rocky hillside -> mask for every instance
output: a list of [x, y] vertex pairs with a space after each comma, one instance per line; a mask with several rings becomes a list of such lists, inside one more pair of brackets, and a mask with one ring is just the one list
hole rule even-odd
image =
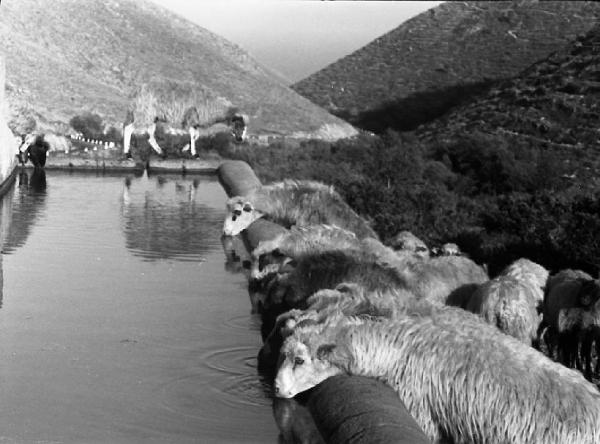
[[434, 119], [473, 94], [482, 93], [492, 80], [509, 78], [586, 32], [600, 19], [600, 3], [572, 1], [521, 1], [446, 2], [417, 16], [364, 47], [294, 85], [293, 89], [318, 104], [358, 125], [374, 130], [381, 129], [382, 121], [389, 120], [386, 124], [400, 130], [410, 130], [426, 121]]
[[567, 175], [573, 179], [597, 178], [600, 171], [600, 24], [586, 35], [578, 38], [570, 45], [554, 53], [547, 58], [531, 66], [520, 75], [495, 86], [485, 95], [472, 102], [454, 110], [442, 119], [423, 126], [417, 130], [420, 140], [434, 140], [441, 143], [450, 142], [467, 134], [479, 133], [485, 136], [498, 136], [498, 140], [502, 140], [514, 151], [518, 151], [519, 147], [539, 148], [540, 152], [551, 153], [567, 165]]
[[13, 114], [11, 124], [18, 131], [28, 115], [35, 118], [39, 128], [65, 130], [70, 119], [87, 111], [99, 114], [106, 123], [120, 127], [133, 92], [145, 82], [163, 79], [196, 83], [201, 88], [225, 99], [250, 116], [249, 133], [266, 133], [287, 135], [293, 133], [351, 135], [354, 129], [288, 88], [273, 74], [256, 62], [238, 47], [210, 32], [145, 0], [107, 0], [88, 2], [73, 0], [57, 0], [50, 2], [35, 0], [4, 0], [0, 7], [0, 53], [5, 56], [7, 71], [7, 95]]

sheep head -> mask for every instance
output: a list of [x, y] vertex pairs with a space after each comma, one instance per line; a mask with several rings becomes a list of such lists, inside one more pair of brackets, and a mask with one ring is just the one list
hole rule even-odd
[[587, 280], [582, 283], [579, 293], [579, 301], [581, 305], [585, 309], [589, 309], [593, 308], [596, 303], [600, 300], [600, 281], [594, 280]]
[[234, 197], [227, 202], [227, 207], [228, 213], [224, 223], [223, 230], [223, 235], [233, 236], [238, 234], [248, 227], [253, 222], [263, 216], [263, 213], [255, 209], [251, 202], [246, 201], [241, 197]]
[[312, 341], [302, 341], [294, 335], [285, 340], [280, 355], [282, 359], [275, 381], [275, 392], [277, 397], [290, 398], [315, 386], [331, 376], [342, 373], [342, 369], [328, 359], [337, 346], [331, 343], [323, 343], [314, 348], [315, 344], [311, 344]]

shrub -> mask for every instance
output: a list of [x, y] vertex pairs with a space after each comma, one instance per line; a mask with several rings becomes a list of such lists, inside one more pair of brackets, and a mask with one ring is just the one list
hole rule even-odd
[[122, 143], [123, 139], [123, 136], [122, 131], [113, 126], [110, 126], [102, 137], [102, 141], [103, 140], [110, 142], [118, 143]]
[[103, 131], [103, 124], [102, 119], [99, 115], [89, 112], [83, 114], [78, 116], [74, 116], [69, 122], [72, 128], [81, 133], [86, 138], [98, 139], [102, 137]]

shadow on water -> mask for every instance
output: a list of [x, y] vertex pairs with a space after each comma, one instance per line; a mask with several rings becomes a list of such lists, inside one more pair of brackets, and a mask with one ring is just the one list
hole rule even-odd
[[223, 219], [223, 212], [200, 202], [195, 198], [201, 179], [158, 176], [143, 183], [138, 188], [134, 187], [130, 178], [125, 178], [122, 205], [123, 227], [127, 247], [135, 255], [150, 261], [169, 259], [184, 261], [200, 261], [207, 253], [219, 249], [213, 240], [219, 238], [220, 223]]
[[8, 228], [2, 228], [6, 233], [2, 245], [2, 252], [8, 254], [12, 253], [16, 249], [25, 244], [33, 226], [45, 209], [47, 194], [47, 189], [46, 172], [42, 169], [29, 170], [21, 169], [18, 174], [16, 187], [19, 193], [15, 193], [15, 187], [12, 187], [10, 191], [2, 198], [3, 206], [3, 217], [4, 215], [4, 207], [8, 205], [11, 207]]
[[[45, 204], [47, 183], [45, 170], [36, 168], [32, 171], [21, 169], [18, 174], [16, 185], [11, 186], [0, 199], [0, 245], [2, 254], [9, 254], [25, 243], [38, 216]], [[2, 261], [2, 255], [0, 255], [0, 308], [2, 308], [4, 280]], [[16, 188], [19, 189], [18, 197], [15, 201]]]
[[[12, 202], [15, 190], [15, 186], [11, 186], [9, 190], [0, 198], [0, 247], [4, 248], [4, 244], [8, 234], [11, 225], [12, 211]], [[0, 254], [0, 308], [2, 307], [4, 283], [3, 262], [2, 254]]]

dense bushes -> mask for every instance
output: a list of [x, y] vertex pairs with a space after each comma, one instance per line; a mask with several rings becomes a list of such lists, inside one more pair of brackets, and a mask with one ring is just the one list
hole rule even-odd
[[96, 139], [100, 138], [103, 133], [103, 123], [102, 119], [98, 114], [87, 112], [81, 115], [75, 116], [69, 121], [72, 128], [79, 132], [86, 138]]
[[388, 132], [380, 137], [364, 135], [352, 140], [343, 140], [332, 144], [319, 141], [306, 142], [295, 148], [280, 144], [262, 147], [244, 145], [222, 148], [222, 156], [246, 160], [264, 182], [290, 178], [318, 180], [335, 185], [353, 208], [372, 222], [376, 231], [385, 239], [406, 228], [431, 244], [455, 241], [479, 262], [488, 263], [491, 271], [495, 272], [517, 257], [526, 256], [552, 269], [578, 266], [596, 275], [600, 261], [600, 242], [594, 235], [600, 231], [600, 191], [596, 192], [591, 185], [583, 189], [578, 183], [563, 179], [564, 166], [553, 152], [512, 142], [497, 136], [475, 133], [453, 140], [425, 143], [419, 141], [410, 133]]

